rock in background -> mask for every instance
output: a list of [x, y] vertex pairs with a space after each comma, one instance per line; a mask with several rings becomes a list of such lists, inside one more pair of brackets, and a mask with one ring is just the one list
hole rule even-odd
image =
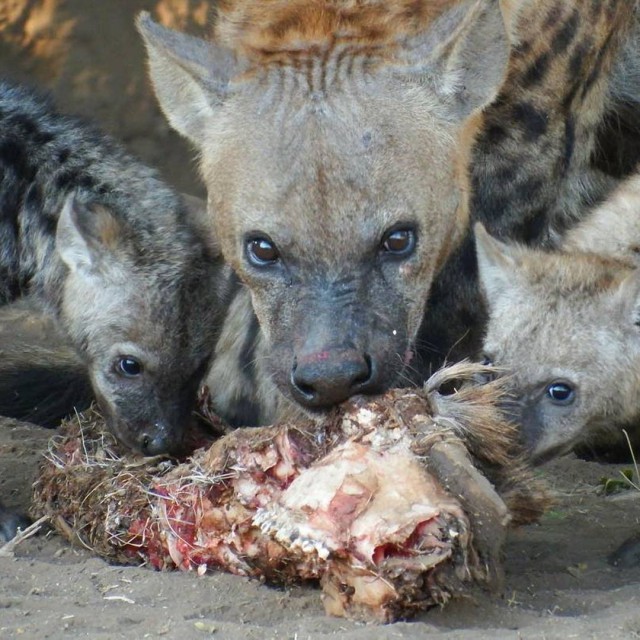
[[199, 182], [194, 154], [189, 145], [170, 129], [158, 107], [146, 74], [145, 57], [142, 42], [134, 27], [134, 19], [139, 11], [146, 10], [163, 25], [205, 37], [209, 33], [213, 18], [213, 2], [202, 0], [0, 0], [0, 76], [51, 90], [61, 111], [87, 116], [124, 143], [126, 147], [144, 161], [160, 169], [167, 180], [180, 189], [201, 196], [204, 190]]

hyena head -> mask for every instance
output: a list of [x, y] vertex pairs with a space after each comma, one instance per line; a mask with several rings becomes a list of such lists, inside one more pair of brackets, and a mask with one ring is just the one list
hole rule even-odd
[[[80, 202], [71, 195], [66, 201], [57, 225], [56, 246], [58, 254], [68, 269], [64, 280], [60, 310], [63, 325], [87, 365], [96, 397], [110, 429], [125, 445], [149, 455], [180, 450], [184, 432], [196, 403], [198, 387], [207, 369], [215, 345], [219, 296], [216, 287], [220, 264], [184, 209], [183, 220], [175, 211], [165, 216], [168, 226], [159, 229], [142, 219], [134, 229], [133, 220], [99, 204]], [[177, 200], [166, 207], [185, 207]]]
[[554, 253], [503, 244], [488, 235], [482, 226], [476, 227], [476, 241], [480, 278], [489, 308], [489, 320], [484, 343], [485, 357], [512, 376], [515, 396], [519, 404], [524, 438], [534, 457], [540, 462], [570, 450], [573, 446], [588, 439], [597, 430], [626, 423], [638, 416], [640, 404], [640, 274], [629, 263], [584, 253]]
[[253, 305], [269, 347], [268, 368], [281, 392], [310, 410], [326, 408], [356, 393], [377, 393], [400, 381], [422, 318], [432, 278], [456, 243], [467, 221], [456, 183], [456, 145], [462, 122], [471, 111], [493, 98], [504, 71], [508, 49], [503, 20], [497, 2], [432, 2], [409, 0], [357, 2], [222, 2], [213, 43], [161, 28], [144, 13], [137, 22], [147, 45], [152, 79], [162, 107], [172, 125], [199, 148], [202, 174], [209, 191], [208, 207], [222, 252], [251, 294]]

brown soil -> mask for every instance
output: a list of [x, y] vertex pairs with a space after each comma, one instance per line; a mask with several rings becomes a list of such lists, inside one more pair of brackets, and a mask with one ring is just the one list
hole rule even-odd
[[[640, 638], [640, 568], [622, 569], [610, 566], [605, 559], [621, 542], [640, 529], [640, 492], [628, 491], [613, 499], [600, 496], [596, 489], [601, 476], [615, 477], [620, 467], [565, 458], [540, 469], [552, 485], [557, 504], [540, 524], [513, 531], [506, 548], [505, 563], [507, 574], [505, 589], [495, 600], [483, 593], [426, 613], [416, 620], [374, 628], [325, 616], [318, 589], [309, 586], [281, 589], [226, 574], [210, 574], [200, 578], [193, 574], [156, 572], [150, 569], [110, 566], [84, 549], [73, 548], [54, 534], [42, 535], [19, 544], [13, 557], [0, 557], [0, 638], [130, 638], [157, 637], [201, 638], [212, 634], [223, 639], [266, 638], [314, 639], [324, 637], [393, 639], [432, 636], [475, 639], [522, 638]], [[0, 494], [12, 504], [27, 507], [35, 465], [52, 432], [9, 420], [0, 424]]]

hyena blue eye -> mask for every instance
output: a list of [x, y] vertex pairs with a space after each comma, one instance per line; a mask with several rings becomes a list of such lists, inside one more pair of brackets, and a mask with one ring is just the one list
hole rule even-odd
[[572, 403], [575, 398], [575, 392], [571, 385], [563, 382], [556, 382], [549, 385], [546, 390], [546, 394], [553, 403], [560, 405], [567, 405]]
[[406, 257], [412, 254], [415, 248], [416, 242], [414, 229], [406, 228], [397, 228], [387, 232], [383, 238], [381, 245], [381, 249], [384, 254], [397, 257]]
[[247, 255], [251, 263], [259, 267], [271, 265], [277, 261], [279, 257], [279, 253], [274, 243], [269, 239], [265, 237], [255, 237], [247, 241], [246, 246]]
[[116, 372], [125, 377], [135, 377], [141, 374], [143, 369], [141, 363], [136, 358], [129, 356], [125, 356], [118, 359], [115, 366]]

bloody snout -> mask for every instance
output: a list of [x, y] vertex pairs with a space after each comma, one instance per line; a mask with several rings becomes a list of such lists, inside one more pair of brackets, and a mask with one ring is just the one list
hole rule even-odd
[[377, 389], [377, 368], [375, 362], [368, 354], [360, 352], [354, 348], [329, 348], [296, 357], [291, 373], [290, 385], [294, 398], [301, 404], [310, 408], [322, 408], [337, 404], [356, 394], [365, 393], [375, 393]]

